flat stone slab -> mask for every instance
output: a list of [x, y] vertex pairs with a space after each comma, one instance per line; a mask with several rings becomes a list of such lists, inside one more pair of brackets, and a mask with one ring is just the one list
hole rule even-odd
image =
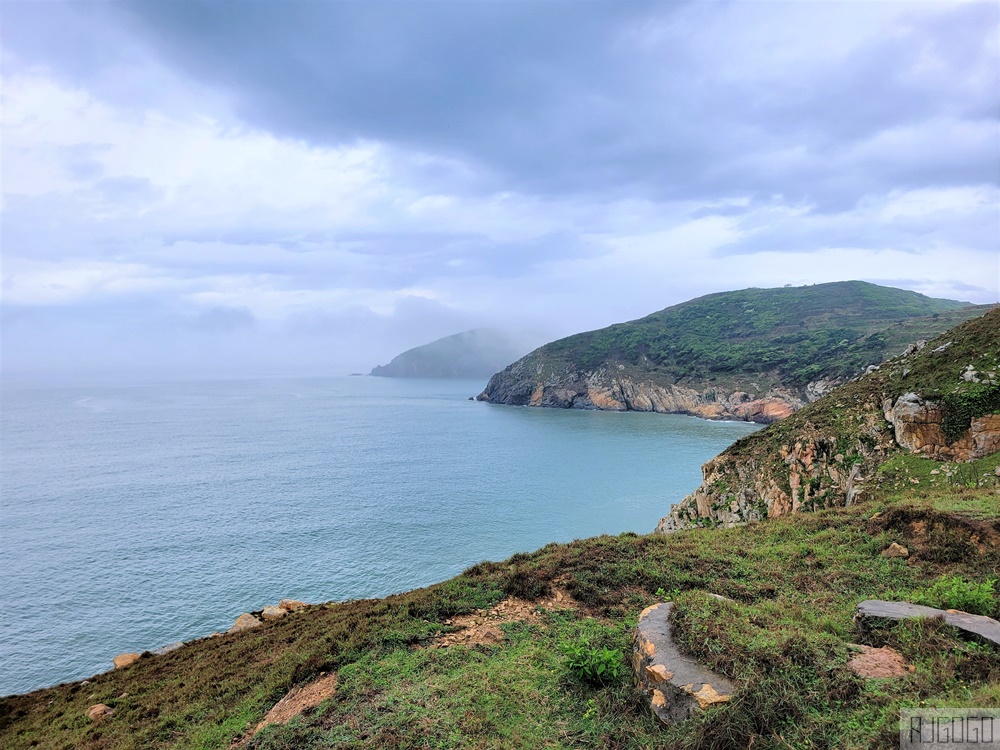
[[668, 724], [683, 721], [698, 712], [717, 704], [728, 702], [735, 688], [729, 680], [712, 672], [681, 652], [670, 636], [670, 615], [672, 603], [653, 604], [640, 614], [633, 645], [632, 664], [640, 686], [649, 695], [651, 710], [657, 718]]
[[883, 619], [898, 621], [908, 619], [942, 617], [946, 624], [970, 634], [976, 638], [1000, 646], [1000, 622], [990, 617], [969, 614], [955, 610], [942, 610], [930, 607], [903, 602], [894, 602], [878, 600], [865, 600], [857, 606], [855, 620], [864, 625], [869, 621]]

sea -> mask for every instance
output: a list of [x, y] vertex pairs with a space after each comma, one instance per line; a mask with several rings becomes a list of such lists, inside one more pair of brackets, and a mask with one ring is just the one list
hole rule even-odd
[[72, 386], [4, 385], [0, 393], [0, 627], [0, 695], [24, 692], [105, 672], [117, 653], [146, 650], [226, 630], [238, 615], [289, 598], [319, 603], [382, 596], [443, 581], [482, 560], [497, 560], [553, 542], [630, 531], [649, 533], [673, 505], [700, 483], [700, 465], [757, 426], [740, 422], [709, 422], [686, 416], [506, 407], [468, 400], [482, 390], [484, 382], [341, 377]]

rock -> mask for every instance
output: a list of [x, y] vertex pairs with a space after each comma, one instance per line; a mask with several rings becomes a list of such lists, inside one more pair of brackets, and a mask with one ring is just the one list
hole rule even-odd
[[892, 425], [896, 441], [901, 447], [937, 460], [969, 461], [1000, 451], [1000, 415], [992, 414], [983, 415], [972, 419], [969, 429], [956, 441], [949, 444], [943, 429], [944, 415], [940, 406], [911, 392], [899, 397], [896, 401], [886, 400], [883, 405], [884, 416]]
[[1000, 622], [989, 617], [964, 613], [952, 610], [947, 611], [903, 602], [891, 602], [879, 600], [865, 600], [856, 607], [855, 621], [863, 628], [868, 628], [882, 620], [901, 620], [919, 618], [943, 618], [945, 623], [971, 635], [976, 639], [990, 642], [1000, 647]]
[[264, 606], [261, 617], [266, 621], [275, 620], [286, 615], [289, 611], [279, 606]]
[[99, 703], [87, 709], [86, 716], [95, 723], [99, 722], [114, 715], [115, 710], [102, 703]]
[[866, 678], [891, 678], [904, 676], [914, 671], [914, 666], [906, 664], [901, 654], [890, 647], [874, 648], [869, 646], [852, 644], [851, 648], [859, 652], [848, 662], [848, 668], [857, 675]]
[[253, 615], [248, 613], [244, 613], [239, 616], [232, 627], [226, 633], [234, 633], [239, 632], [262, 625], [262, 621], [258, 619]]
[[140, 653], [130, 652], [132, 653], [126, 653], [120, 654], [113, 659], [114, 667], [116, 669], [120, 669], [131, 665], [139, 660], [141, 655]]
[[655, 716], [666, 724], [680, 722], [713, 705], [728, 702], [734, 687], [727, 679], [711, 672], [680, 652], [671, 637], [669, 620], [672, 603], [660, 603], [646, 608], [640, 615], [635, 634], [632, 658], [632, 665], [639, 684], [649, 697], [651, 709]]
[[907, 548], [895, 542], [893, 542], [889, 547], [882, 551], [881, 556], [888, 558], [905, 558], [909, 556], [909, 552]]
[[309, 606], [304, 602], [291, 599], [281, 599], [278, 606], [282, 609], [288, 612], [294, 612]]
[[163, 655], [171, 652], [180, 648], [186, 644], [183, 642], [175, 642], [150, 651], [154, 655]]

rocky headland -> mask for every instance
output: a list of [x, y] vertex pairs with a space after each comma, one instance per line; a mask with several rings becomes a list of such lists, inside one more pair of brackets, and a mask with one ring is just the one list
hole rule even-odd
[[572, 336], [543, 346], [493, 375], [478, 400], [520, 406], [686, 414], [709, 419], [736, 419], [768, 424], [786, 417], [918, 339], [928, 338], [989, 309], [861, 282], [842, 282], [797, 288], [753, 289], [710, 295], [671, 307], [642, 319]]

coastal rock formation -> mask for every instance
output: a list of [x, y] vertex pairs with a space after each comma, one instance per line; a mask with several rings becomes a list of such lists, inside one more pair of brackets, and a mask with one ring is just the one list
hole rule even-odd
[[290, 599], [281, 599], [278, 605], [280, 608], [288, 612], [294, 612], [309, 606], [309, 605], [302, 601]]
[[888, 398], [883, 405], [884, 416], [892, 425], [896, 442], [902, 447], [912, 452], [921, 454], [938, 461], [948, 460], [965, 462], [991, 454], [1000, 450], [1000, 414], [986, 414], [973, 419], [967, 432], [954, 442], [949, 443], [944, 430], [945, 415], [941, 405], [925, 399], [912, 392], [901, 396], [894, 402]]
[[690, 387], [657, 384], [650, 380], [642, 380], [604, 368], [588, 373], [571, 373], [540, 383], [533, 376], [518, 377], [516, 363], [506, 370], [493, 376], [478, 400], [520, 406], [686, 414], [707, 419], [733, 419], [768, 424], [787, 416], [807, 403], [805, 394], [797, 394], [787, 389], [774, 389], [759, 393], [750, 393], [740, 390], [729, 392], [713, 387], [700, 390]]
[[113, 660], [114, 668], [119, 669], [126, 667], [136, 662], [140, 659], [141, 655], [140, 653], [131, 652], [129, 653], [125, 653], [115, 656]]
[[[806, 510], [851, 505], [862, 500], [878, 466], [895, 453], [915, 453], [940, 461], [964, 462], [1000, 452], [1000, 309], [994, 309], [982, 317], [967, 322], [928, 345], [911, 347], [901, 356], [844, 385], [781, 422], [743, 439], [702, 466], [703, 484], [671, 509], [655, 529], [660, 533], [701, 526], [732, 526]], [[938, 394], [932, 399], [920, 394], [930, 392]]]
[[289, 611], [279, 606], [268, 605], [264, 607], [261, 613], [261, 616], [264, 621], [268, 621], [278, 619], [286, 615]]
[[239, 616], [227, 632], [228, 633], [235, 633], [252, 628], [257, 627], [264, 623], [251, 613], [244, 613]]
[[699, 711], [729, 701], [734, 688], [729, 680], [706, 669], [679, 651], [670, 634], [670, 616], [672, 602], [648, 606], [640, 615], [635, 634], [632, 658], [632, 666], [641, 689], [648, 695], [653, 714], [661, 721], [668, 724], [686, 720]]
[[478, 399], [498, 404], [538, 407], [677, 413], [712, 419], [736, 419], [768, 424], [785, 417], [867, 369], [873, 369], [910, 342], [931, 331], [934, 335], [987, 310], [952, 301], [934, 300], [915, 293], [858, 282], [841, 282], [796, 288], [752, 289], [709, 295], [668, 308], [636, 320], [578, 334], [548, 343], [493, 375]]

